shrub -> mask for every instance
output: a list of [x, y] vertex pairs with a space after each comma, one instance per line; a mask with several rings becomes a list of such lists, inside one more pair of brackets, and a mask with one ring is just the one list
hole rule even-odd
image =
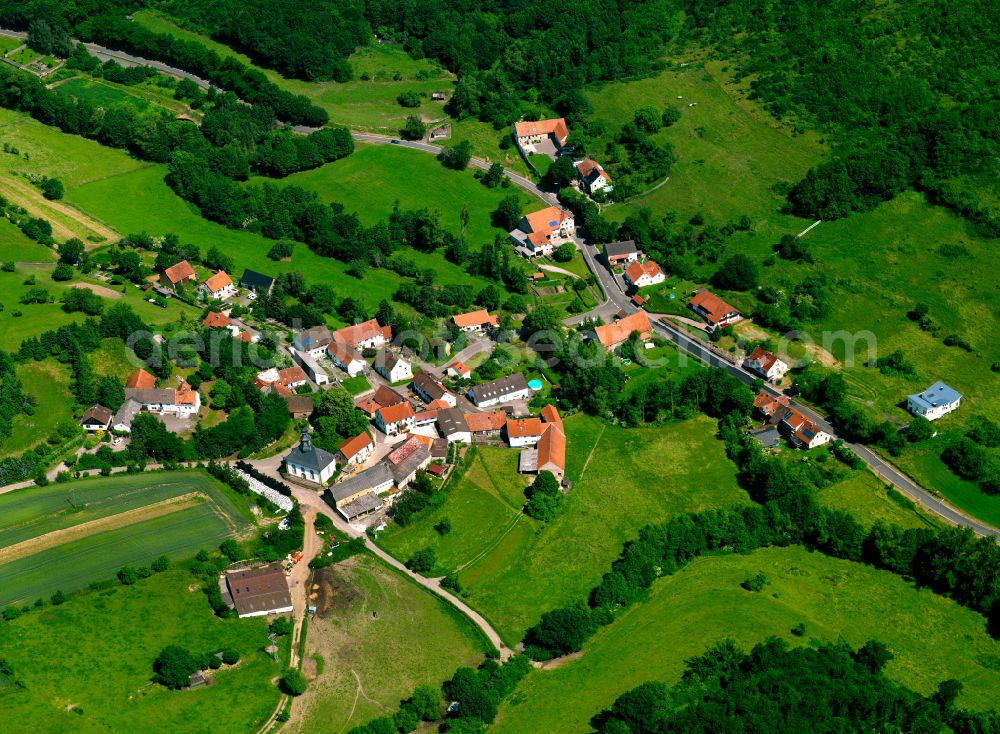
[[284, 693], [291, 696], [298, 696], [305, 692], [307, 686], [307, 682], [303, 674], [299, 671], [295, 669], [288, 669], [282, 676], [279, 682], [279, 686]]
[[766, 575], [762, 573], [759, 573], [754, 576], [748, 578], [739, 585], [746, 590], [752, 592], [760, 592], [767, 583], [767, 579]]
[[151, 565], [152, 571], [159, 573], [167, 570], [170, 564], [169, 559], [165, 556], [160, 556], [153, 561]]
[[452, 528], [452, 524], [449, 518], [445, 517], [435, 524], [434, 529], [437, 533], [441, 535], [445, 535], [449, 533]]
[[433, 548], [428, 547], [414, 553], [405, 564], [407, 568], [416, 573], [424, 574], [431, 571], [436, 562], [436, 554]]
[[227, 648], [222, 651], [222, 661], [227, 665], [233, 665], [240, 661], [240, 653], [233, 648]]
[[172, 689], [178, 689], [187, 685], [191, 675], [199, 669], [197, 660], [189, 651], [182, 647], [171, 645], [164, 648], [157, 657], [153, 665], [155, 675], [154, 679], [161, 684]]
[[421, 100], [419, 93], [412, 91], [408, 91], [402, 93], [397, 96], [396, 101], [400, 106], [408, 108], [415, 108], [420, 106]]
[[117, 574], [117, 577], [123, 585], [134, 585], [140, 578], [138, 570], [136, 568], [129, 566], [123, 566]]

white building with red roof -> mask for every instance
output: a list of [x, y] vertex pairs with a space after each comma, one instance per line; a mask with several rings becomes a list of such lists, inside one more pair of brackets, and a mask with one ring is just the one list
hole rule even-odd
[[237, 291], [230, 277], [225, 271], [219, 271], [204, 281], [199, 287], [200, 290], [204, 291], [209, 298], [220, 300], [224, 300], [236, 295]]
[[526, 156], [533, 153], [541, 153], [553, 156], [564, 146], [568, 137], [568, 128], [563, 117], [533, 121], [522, 121], [515, 123], [514, 135], [518, 146]]
[[709, 325], [710, 329], [720, 328], [734, 323], [742, 319], [742, 315], [737, 309], [706, 289], [700, 289], [692, 298], [689, 304], [689, 308], [701, 317]]
[[583, 160], [575, 163], [577, 170], [580, 184], [588, 193], [592, 195], [599, 191], [604, 191], [610, 193], [613, 189], [612, 179], [599, 163], [589, 158]]
[[745, 359], [743, 366], [748, 370], [753, 372], [770, 381], [778, 381], [789, 371], [789, 366], [776, 355], [757, 346], [752, 353]]
[[651, 260], [644, 261], [646, 262], [633, 261], [624, 269], [624, 279], [630, 287], [637, 289], [654, 285], [664, 282], [667, 276], [657, 263]]
[[575, 233], [575, 221], [572, 212], [557, 206], [550, 206], [523, 216], [517, 228], [509, 233], [518, 253], [530, 258], [541, 255], [549, 255], [559, 245], [571, 239]]

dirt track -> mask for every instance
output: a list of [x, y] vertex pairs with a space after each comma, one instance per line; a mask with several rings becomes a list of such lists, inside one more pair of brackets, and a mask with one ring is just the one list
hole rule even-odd
[[[41, 192], [24, 180], [13, 176], [0, 176], [0, 193], [18, 205], [23, 207], [31, 214], [45, 219], [51, 223], [54, 237], [58, 240], [62, 240], [77, 237], [86, 241], [89, 236], [94, 235], [104, 240], [114, 241], [120, 238], [119, 233], [77, 209], [65, 203], [45, 199]], [[76, 231], [57, 219], [53, 218], [52, 214], [58, 214], [79, 226]], [[88, 247], [97, 246], [92, 242], [87, 242]]]
[[202, 492], [191, 492], [185, 494], [145, 506], [59, 530], [0, 549], [0, 565], [55, 547], [99, 533], [117, 529], [193, 507], [208, 499]]

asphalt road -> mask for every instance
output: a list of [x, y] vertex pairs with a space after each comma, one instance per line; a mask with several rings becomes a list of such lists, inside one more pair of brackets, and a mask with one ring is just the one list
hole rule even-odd
[[[978, 534], [1000, 538], [1000, 530], [968, 516], [925, 490], [865, 446], [854, 444], [848, 444], [872, 471], [917, 503], [951, 523], [970, 528]], [[591, 311], [572, 318], [573, 324], [591, 316], [606, 316], [619, 310], [632, 313], [638, 310], [624, 293], [618, 280], [597, 259], [598, 251], [596, 246], [581, 239], [577, 243], [589, 267], [597, 276], [607, 296], [606, 302]], [[754, 376], [714, 354], [679, 328], [668, 322], [654, 320], [653, 326], [682, 349], [711, 366], [726, 370], [733, 376], [750, 385], [755, 381]], [[148, 66], [169, 75], [190, 80], [206, 90], [211, 86], [210, 82], [186, 71], [157, 61], [143, 58], [91, 43], [85, 43], [86, 48], [95, 56], [114, 59], [124, 64]], [[443, 148], [421, 141], [406, 141], [388, 136], [353, 131], [352, 137], [361, 142], [396, 145], [437, 155]], [[504, 174], [516, 185], [547, 204], [557, 204], [558, 200], [555, 194], [543, 190], [531, 180], [507, 169]], [[835, 430], [824, 417], [811, 408], [792, 401], [792, 405], [832, 435], [836, 436]], [[0, 28], [0, 35], [23, 40], [27, 34]], [[483, 159], [471, 158], [470, 165], [486, 170], [491, 164]], [[298, 126], [296, 130], [300, 132], [310, 132], [315, 129]], [[777, 395], [778, 391], [769, 386], [764, 386], [767, 391]]]

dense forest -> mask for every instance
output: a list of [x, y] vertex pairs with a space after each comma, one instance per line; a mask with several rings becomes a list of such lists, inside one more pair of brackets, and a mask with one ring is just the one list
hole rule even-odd
[[[963, 213], [984, 236], [1000, 235], [1000, 211], [980, 194], [998, 172], [1000, 93], [1000, 19], [991, 0], [904, 3], [737, 0], [601, 0], [567, 5], [553, 0], [518, 2], [380, 0], [362, 3], [201, 0], [163, 5], [181, 21], [230, 44], [286, 75], [307, 79], [350, 79], [349, 54], [375, 37], [401, 44], [414, 58], [432, 58], [459, 76], [447, 110], [458, 118], [474, 116], [502, 130], [519, 119], [556, 111], [575, 123], [585, 120], [591, 108], [581, 90], [590, 83], [647, 74], [663, 66], [670, 50], [701, 44], [734, 61], [738, 78], [751, 77], [752, 93], [776, 115], [831, 133], [835, 156], [814, 168], [788, 192], [788, 209], [802, 216], [831, 219], [866, 210], [910, 187], [925, 191], [931, 199]], [[45, 37], [64, 43], [68, 33], [173, 63], [204, 76], [243, 99], [269, 106], [281, 120], [307, 125], [324, 124], [326, 112], [276, 87], [258, 72], [191, 43], [150, 32], [125, 17], [145, 3], [111, 0], [81, 6], [52, 0], [3, 0], [0, 4], [0, 24], [24, 29], [41, 18], [47, 25]]]
[[833, 734], [843, 732], [925, 732], [930, 734], [948, 730], [960, 734], [995, 732], [1000, 724], [995, 714], [967, 713], [954, 706], [963, 684], [954, 680], [943, 681], [932, 695], [924, 697], [888, 679], [882, 671], [893, 655], [879, 642], [869, 642], [855, 651], [844, 643], [790, 649], [783, 641], [773, 638], [744, 653], [730, 641], [720, 642], [701, 656], [688, 660], [680, 682], [670, 688], [659, 682], [648, 682], [620, 696], [609, 710], [598, 715], [592, 723], [600, 734], [716, 734], [720, 732], [748, 732]]
[[245, 53], [262, 65], [272, 67], [285, 76], [308, 80], [329, 79], [345, 82], [351, 78], [351, 69], [346, 60], [356, 49], [370, 41], [371, 32], [362, 12], [362, 3], [326, 0], [193, 0], [173, 0], [165, 6], [167, 12], [223, 42]]

